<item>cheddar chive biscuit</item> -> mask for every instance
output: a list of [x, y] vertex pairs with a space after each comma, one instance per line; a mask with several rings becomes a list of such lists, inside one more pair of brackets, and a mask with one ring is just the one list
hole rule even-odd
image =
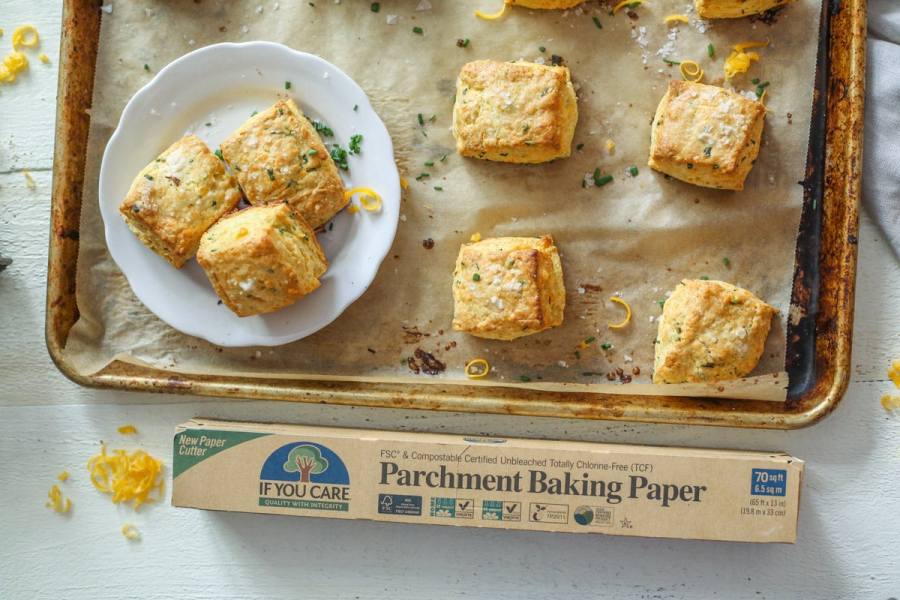
[[730, 18], [737, 18], [760, 13], [796, 1], [794, 0], [694, 0], [694, 5], [699, 17], [703, 19]]
[[680, 383], [714, 381], [740, 378], [752, 371], [760, 359], [773, 317], [778, 311], [748, 291], [723, 281], [683, 280], [664, 304], [663, 313], [659, 320], [655, 353], [653, 383]]
[[487, 239], [462, 246], [457, 260], [453, 281], [454, 310], [453, 329], [484, 338], [511, 340], [562, 324], [565, 304], [565, 293], [561, 262], [551, 235], [538, 237], [512, 237]]
[[179, 269], [195, 255], [203, 233], [218, 219], [237, 205], [241, 197], [237, 183], [219, 158], [196, 136], [188, 135], [173, 144], [140, 172], [119, 208], [120, 213], [131, 231], [148, 247]]
[[241, 317], [270, 312], [290, 304], [320, 286], [318, 279], [327, 269], [328, 264], [312, 229], [295, 208], [285, 202], [251, 207], [228, 215], [213, 226], [204, 236], [197, 255], [198, 261], [206, 272], [217, 294], [226, 306]]
[[661, 100], [652, 124], [649, 166], [678, 179], [701, 186], [721, 189], [742, 190], [745, 179], [756, 161], [760, 146], [766, 107], [759, 102], [719, 87], [684, 81], [670, 81], [667, 92]]
[[578, 115], [577, 100], [568, 69], [562, 66], [547, 66], [524, 62], [512, 63], [481, 60], [464, 65], [459, 75], [453, 115], [453, 130], [458, 154], [488, 160], [517, 163], [539, 163], [569, 156]]
[[274, 106], [253, 116], [221, 144], [222, 155], [231, 167], [250, 203], [254, 205], [285, 201], [293, 205], [314, 229], [324, 224], [348, 204], [349, 200], [344, 197], [344, 187], [336, 166], [314, 127], [292, 100], [278, 101]]

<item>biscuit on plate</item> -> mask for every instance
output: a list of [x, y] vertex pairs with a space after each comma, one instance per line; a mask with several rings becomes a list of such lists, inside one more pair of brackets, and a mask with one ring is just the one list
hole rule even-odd
[[760, 147], [766, 109], [762, 103], [716, 86], [677, 80], [672, 80], [660, 103], [652, 124], [649, 166], [680, 180], [704, 187], [742, 191], [744, 181], [756, 160]]
[[253, 205], [286, 201], [293, 205], [314, 230], [324, 224], [348, 204], [349, 199], [344, 197], [344, 187], [336, 166], [315, 128], [292, 100], [282, 100], [267, 110], [259, 112], [249, 119], [220, 146], [224, 158], [231, 167], [249, 202]]
[[703, 19], [728, 18], [736, 18], [759, 13], [794, 2], [796, 0], [694, 0], [694, 5], [699, 17]]
[[539, 163], [569, 156], [578, 115], [577, 100], [568, 69], [563, 66], [547, 66], [524, 62], [513, 63], [479, 60], [464, 65], [459, 75], [453, 114], [453, 130], [458, 154], [488, 160], [517, 163]]
[[681, 383], [714, 381], [740, 378], [752, 371], [760, 359], [773, 317], [778, 311], [748, 291], [723, 281], [683, 280], [666, 301], [659, 321], [655, 352], [653, 383]]
[[128, 226], [143, 243], [174, 266], [180, 268], [195, 255], [203, 233], [218, 219], [237, 205], [241, 197], [237, 183], [219, 158], [196, 136], [188, 135], [173, 144], [140, 172], [119, 208], [120, 213]]
[[206, 272], [217, 294], [226, 306], [241, 317], [270, 312], [291, 304], [320, 285], [318, 279], [327, 269], [328, 264], [312, 229], [295, 208], [286, 203], [254, 206], [228, 215], [215, 224], [204, 236], [197, 254], [198, 261]]
[[506, 5], [520, 6], [528, 8], [539, 9], [565, 9], [573, 7], [586, 1], [587, 0], [505, 0]]
[[509, 237], [488, 239], [462, 246], [457, 260], [453, 281], [454, 312], [453, 329], [483, 338], [511, 340], [562, 324], [565, 304], [565, 292], [561, 262], [551, 235], [538, 237]]

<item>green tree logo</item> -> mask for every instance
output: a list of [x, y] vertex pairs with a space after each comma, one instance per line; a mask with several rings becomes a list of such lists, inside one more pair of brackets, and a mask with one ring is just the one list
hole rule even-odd
[[314, 446], [308, 445], [302, 445], [292, 449], [283, 468], [287, 472], [299, 472], [301, 475], [300, 482], [310, 482], [310, 475], [321, 473], [327, 470], [329, 463], [322, 455], [319, 449]]

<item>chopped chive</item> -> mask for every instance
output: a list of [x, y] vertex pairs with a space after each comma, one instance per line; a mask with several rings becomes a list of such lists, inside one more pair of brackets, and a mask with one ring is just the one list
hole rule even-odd
[[223, 155], [221, 149], [216, 149], [215, 154], [219, 159], [224, 160]]
[[314, 149], [312, 151], [311, 149], [308, 153], [309, 156], [314, 156], [318, 154], [318, 151]]
[[665, 301], [666, 300], [659, 300], [658, 302], [660, 306], [660, 307], [664, 307]]
[[434, 186], [434, 189], [438, 191], [442, 191], [443, 188], [440, 186]]
[[588, 345], [594, 341], [595, 341], [595, 337], [593, 336], [590, 337], [584, 340], [584, 344], [587, 345]]
[[207, 122], [206, 124], [205, 122], [205, 126], [209, 127], [210, 126], [213, 124], [211, 122]]
[[578, 150], [580, 150], [585, 146], [583, 145], [585, 144], [581, 143], [576, 146], [577, 151]]
[[425, 161], [424, 164], [426, 166], [434, 166], [434, 162], [432, 161]]
[[538, 48], [540, 52], [544, 53], [546, 50], [547, 49], [543, 46], [541, 46]]
[[704, 151], [704, 155], [706, 156], [710, 156], [712, 148], [710, 147], [705, 147]]
[[358, 105], [354, 105], [353, 109], [354, 111], [358, 111]]
[[576, 349], [574, 354], [576, 358], [576, 359], [580, 359], [580, 352], [577, 350]]
[[530, 382], [531, 380], [531, 378], [527, 376], [523, 375], [521, 375], [520, 378], [521, 381], [526, 382]]
[[153, 179], [152, 175], [146, 174], [143, 176], [147, 179], [152, 181]]
[[433, 114], [429, 117], [428, 121], [433, 121], [437, 115]]
[[[405, 358], [399, 360], [401, 364], [405, 364], [407, 363], [407, 359]], [[376, 10], [375, 12], [377, 12]]]
[[333, 230], [334, 224], [332, 221], [330, 224], [329, 222], [329, 226], [328, 230], [331, 231]]
[[708, 279], [708, 277], [706, 276], [701, 276], [700, 279], [704, 281], [707, 281]]
[[250, 116], [252, 117], [258, 114], [258, 111], [254, 110], [251, 114]]
[[423, 33], [423, 29], [421, 27], [415, 26], [417, 27], [413, 27], [412, 31], [417, 34], [421, 34]]
[[287, 90], [291, 89], [292, 83], [289, 81], [285, 81], [285, 89]]
[[728, 258], [726, 256], [722, 261], [725, 266], [729, 266], [730, 264], [730, 262]]
[[593, 19], [592, 19], [597, 28], [602, 29], [602, 25], [600, 21], [597, 17], [593, 17]]
[[671, 60], [666, 57], [665, 56], [662, 60], [667, 63], [670, 64], [676, 65], [680, 65], [682, 63], [679, 61], [675, 61]]
[[424, 137], [427, 137], [427, 133], [423, 130], [421, 132]]
[[586, 189], [587, 186], [586, 181], [582, 180], [581, 183], [581, 187], [584, 189]]
[[761, 97], [764, 90], [765, 89], [761, 86], [758, 86], [756, 90], [756, 95], [759, 99]]
[[446, 155], [443, 155], [440, 159], [439, 158], [440, 162], [444, 162], [446, 158]]
[[636, 177], [638, 174], [638, 168], [635, 166], [633, 166], [629, 168], [629, 172], [632, 177]]
[[420, 125], [424, 125], [424, 121], [423, 117], [421, 113], [420, 112], [417, 116], [418, 121]]
[[770, 85], [770, 82], [769, 81], [765, 81], [760, 83], [759, 82], [758, 89], [761, 90], [765, 88]]
[[144, 70], [149, 71], [150, 69], [148, 64], [144, 64]]
[[430, 177], [430, 174], [426, 172], [424, 172], [419, 175], [420, 176], [415, 177], [416, 180], [420, 180], [426, 177]]
[[473, 281], [480, 281], [481, 278], [479, 274], [477, 274], [477, 273], [473, 275]]
[[709, 57], [713, 57], [714, 55], [714, 49], [712, 43], [709, 43], [708, 46], [708, 53]]
[[380, 3], [376, 2], [375, 2], [371, 4], [371, 11], [375, 13], [378, 13], [380, 8]]
[[760, 83], [760, 79], [758, 78], [754, 78], [750, 81], [754, 84], [758, 84]]
[[270, 180], [274, 181], [274, 173], [273, 169], [269, 168], [268, 167], [267, 172], [270, 179]]
[[595, 180], [595, 185], [598, 187], [605, 185], [612, 181], [613, 181], [613, 176], [610, 174], [608, 174], [599, 179]]
[[604, 350], [608, 350], [612, 348], [612, 344], [610, 343], [602, 343], [600, 347]]
[[468, 38], [465, 38], [462, 43], [462, 47], [466, 47], [469, 45], [470, 41]]
[[601, 170], [600, 168], [596, 168], [593, 174], [593, 178], [595, 181], [601, 177]]

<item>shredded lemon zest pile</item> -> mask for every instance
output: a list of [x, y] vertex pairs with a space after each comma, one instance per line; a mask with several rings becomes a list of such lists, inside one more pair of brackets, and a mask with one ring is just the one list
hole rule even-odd
[[692, 82], [698, 82], [702, 80], [704, 74], [704, 70], [700, 68], [699, 64], [694, 61], [687, 60], [682, 62], [679, 67], [684, 80]]
[[613, 302], [618, 303], [624, 306], [627, 312], [626, 319], [619, 324], [615, 325], [607, 322], [607, 325], [611, 328], [619, 328], [623, 327], [631, 321], [632, 313], [630, 307], [625, 301], [618, 297], [614, 296], [609, 299]]
[[470, 241], [474, 243], [480, 242], [482, 238], [481, 234], [476, 232], [470, 237]]
[[769, 40], [762, 42], [748, 42], [735, 45], [734, 50], [731, 54], [725, 61], [723, 67], [727, 79], [731, 79], [735, 74], [747, 72], [752, 60], [759, 61], [759, 55], [754, 52], [745, 52], [746, 48], [766, 46], [769, 44]]
[[[135, 511], [143, 503], [150, 503], [162, 497], [164, 485], [161, 475], [163, 466], [162, 461], [154, 458], [142, 450], [137, 450], [130, 454], [124, 450], [113, 450], [111, 455], [106, 453], [106, 444], [102, 445], [101, 454], [92, 457], [87, 464], [91, 481], [98, 490], [114, 494], [111, 500], [115, 503], [133, 501]], [[158, 491], [157, 498], [148, 498], [149, 494], [154, 490]]]
[[69, 475], [68, 471], [64, 471], [58, 475], [57, 478], [60, 481], [64, 482], [68, 479]]
[[767, 89], [764, 89], [762, 94], [759, 98], [759, 102], [763, 103], [764, 105], [764, 99], [767, 92]]
[[407, 189], [408, 187], [408, 183], [406, 179], [402, 176], [400, 176], [400, 182], [401, 186], [403, 189]]
[[[490, 364], [484, 359], [480, 358], [476, 358], [466, 364], [465, 372], [468, 377], [472, 379], [482, 378], [488, 374], [490, 370]], [[484, 369], [481, 371], [472, 372], [471, 367], [480, 364], [484, 365]]]
[[[376, 192], [370, 188], [366, 187], [359, 187], [346, 191], [344, 195], [345, 199], [350, 199], [353, 195], [358, 194], [360, 195], [359, 200], [361, 206], [368, 211], [374, 211], [381, 207], [382, 201], [381, 196]], [[366, 198], [375, 200], [371, 202]]]
[[617, 4], [612, 11], [614, 15], [624, 6], [632, 4], [642, 4], [644, 0], [624, 0]]
[[64, 504], [62, 494], [58, 486], [54, 484], [48, 494], [50, 501], [46, 502], [44, 506], [54, 508], [52, 509], [59, 513], [66, 513], [70, 510], [71, 504], [70, 499], [66, 498]]
[[[34, 46], [39, 40], [38, 34], [35, 28], [30, 25], [22, 25], [15, 30], [12, 37], [12, 43], [14, 51], [18, 51], [20, 45], [28, 47]], [[30, 40], [26, 40], [26, 34], [33, 34]]]
[[348, 214], [354, 214], [360, 211], [360, 208], [354, 204], [351, 204], [348, 209]]
[[895, 396], [886, 395], [881, 398], [881, 403], [884, 408], [889, 411], [893, 410], [895, 408], [900, 408], [900, 397]]
[[128, 426], [119, 427], [118, 430], [119, 433], [125, 435], [130, 435], [137, 434], [137, 431], [135, 427], [131, 425], [126, 425]]
[[676, 14], [671, 14], [664, 18], [663, 22], [667, 24], [671, 22], [678, 21], [686, 23], [690, 21], [687, 16]]
[[605, 144], [606, 148], [610, 153], [614, 150], [615, 146], [614, 142], [612, 140], [608, 139]]
[[125, 523], [122, 528], [121, 533], [127, 538], [131, 540], [141, 540], [140, 534], [137, 528], [134, 524], [130, 523]]
[[35, 183], [34, 179], [30, 173], [30, 172], [23, 170], [22, 172], [26, 179], [26, 183], [27, 187], [31, 188], [35, 188]]
[[474, 14], [479, 18], [491, 20], [496, 19], [500, 17], [504, 14], [506, 6], [505, 1], [502, 7], [499, 12], [489, 15], [483, 13], [477, 10], [474, 11]]

